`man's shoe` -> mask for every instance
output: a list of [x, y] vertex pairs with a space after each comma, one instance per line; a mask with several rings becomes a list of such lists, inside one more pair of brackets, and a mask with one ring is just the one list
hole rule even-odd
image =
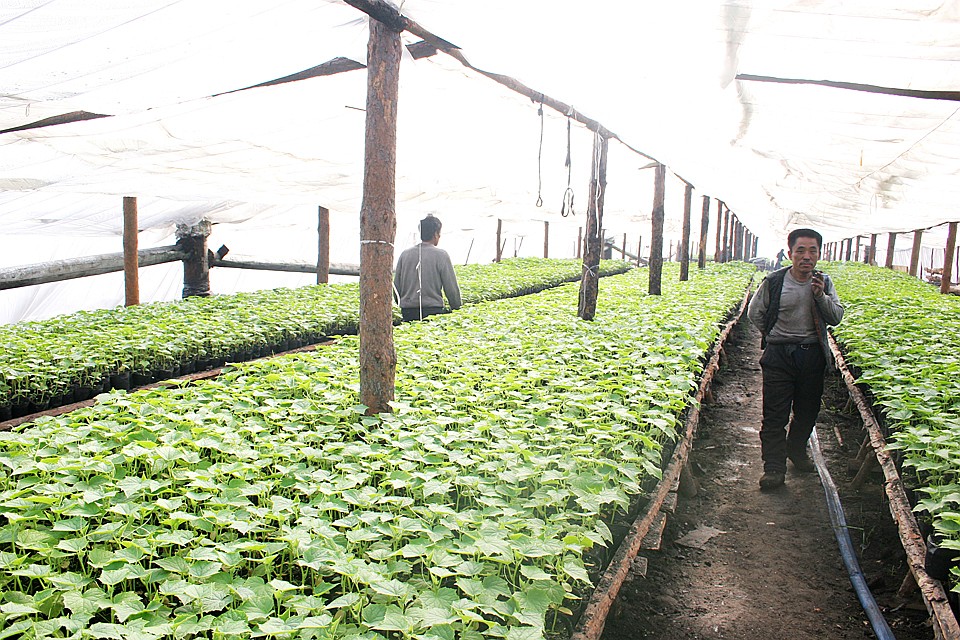
[[766, 471], [762, 476], [759, 481], [760, 490], [768, 490], [776, 488], [783, 485], [785, 480], [785, 474], [781, 472], [774, 472]]
[[804, 473], [811, 473], [816, 471], [816, 467], [810, 458], [805, 454], [801, 455], [795, 456], [788, 456], [788, 458], [791, 462], [795, 470]]

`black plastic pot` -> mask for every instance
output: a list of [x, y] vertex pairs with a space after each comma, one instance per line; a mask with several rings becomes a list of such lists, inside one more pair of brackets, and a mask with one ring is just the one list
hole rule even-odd
[[139, 373], [132, 373], [130, 377], [130, 383], [131, 387], [139, 387], [147, 385], [154, 381], [154, 377], [150, 373], [142, 372], [144, 373], [137, 372]]
[[110, 388], [114, 389], [129, 390], [131, 387], [131, 375], [129, 371], [125, 372], [113, 374], [109, 375], [110, 381]]
[[12, 419], [12, 405], [8, 404], [0, 405], [0, 422]]
[[929, 535], [926, 540], [925, 569], [928, 574], [935, 579], [942, 581], [946, 581], [950, 575], [950, 568], [955, 565], [960, 557], [960, 551], [939, 546], [938, 541], [934, 535]]

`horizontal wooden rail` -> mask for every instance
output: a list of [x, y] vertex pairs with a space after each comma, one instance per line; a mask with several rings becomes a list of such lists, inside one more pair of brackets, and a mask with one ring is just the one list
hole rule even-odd
[[[0, 268], [0, 290], [4, 290], [55, 282], [115, 272], [124, 271], [124, 253], [113, 253], [81, 257], [14, 267]], [[177, 245], [138, 250], [138, 266], [143, 267], [184, 260], [188, 256]]]
[[655, 521], [668, 494], [679, 481], [681, 472], [685, 465], [693, 443], [700, 416], [700, 405], [710, 388], [714, 375], [719, 368], [722, 348], [734, 326], [738, 323], [742, 316], [750, 296], [750, 287], [748, 287], [736, 313], [725, 326], [714, 345], [710, 359], [704, 369], [694, 401], [690, 405], [683, 439], [676, 447], [671, 458], [644, 511], [640, 513], [617, 550], [589, 599], [570, 640], [596, 640], [601, 637], [610, 608], [615, 600], [646, 535]]
[[830, 347], [836, 359], [838, 367], [849, 392], [860, 413], [871, 446], [885, 477], [884, 488], [889, 500], [891, 514], [897, 523], [900, 539], [906, 555], [909, 568], [921, 591], [926, 606], [931, 618], [934, 635], [937, 640], [960, 640], [960, 625], [952, 611], [942, 584], [927, 574], [925, 567], [925, 542], [921, 534], [903, 484], [894, 462], [886, 449], [886, 442], [872, 409], [849, 369], [835, 339], [829, 335]]
[[[224, 267], [244, 269], [317, 274], [317, 264], [299, 263], [278, 263], [248, 260], [228, 260], [215, 258], [210, 263], [210, 267]], [[330, 263], [328, 274], [335, 275], [359, 276], [359, 265]]]

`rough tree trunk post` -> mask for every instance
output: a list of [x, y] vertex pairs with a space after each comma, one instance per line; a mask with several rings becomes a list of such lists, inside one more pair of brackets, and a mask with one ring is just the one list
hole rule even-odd
[[575, 253], [575, 259], [581, 259], [582, 255], [583, 237], [583, 228], [578, 226], [578, 235]]
[[706, 266], [706, 246], [709, 229], [709, 218], [710, 196], [704, 195], [702, 198], [702, 209], [700, 230], [698, 258], [698, 269], [703, 270]]
[[859, 262], [860, 260], [861, 236], [857, 234], [856, 239], [856, 245], [854, 251], [854, 261]]
[[367, 89], [365, 135], [365, 160], [360, 227], [361, 236], [360, 303], [360, 400], [369, 415], [391, 411], [390, 402], [394, 399], [396, 360], [393, 336], [392, 283], [393, 249], [396, 234], [395, 185], [396, 161], [398, 87], [401, 47], [400, 32], [370, 17], [367, 59]]
[[723, 211], [724, 205], [723, 201], [717, 199], [717, 221], [716, 240], [715, 247], [714, 262], [722, 262], [721, 249], [721, 240]]
[[593, 157], [588, 197], [583, 267], [578, 306], [578, 316], [585, 320], [591, 320], [595, 317], [598, 292], [599, 268], [602, 246], [602, 218], [606, 184], [606, 175], [608, 140], [596, 133], [594, 137]]
[[911, 276], [917, 277], [918, 275], [919, 262], [920, 258], [923, 229], [918, 229], [913, 232], [913, 241], [909, 272]]
[[743, 243], [744, 227], [737, 217], [734, 225], [733, 252], [734, 260], [742, 261], [743, 255]]
[[723, 238], [721, 243], [720, 254], [720, 262], [727, 262], [729, 253], [729, 240], [730, 210], [725, 205], [724, 207]]
[[502, 256], [502, 243], [501, 239], [502, 235], [502, 219], [498, 218], [497, 222], [496, 241], [496, 247], [495, 262], [497, 263], [501, 262]]
[[139, 268], [138, 257], [138, 214], [136, 197], [124, 196], [123, 201], [123, 241], [125, 296], [125, 306], [134, 306], [139, 304], [139, 285], [138, 272]]
[[666, 166], [658, 163], [655, 170], [655, 184], [652, 217], [652, 236], [649, 261], [649, 275], [648, 294], [653, 295], [662, 295], [662, 270], [663, 260], [662, 256], [663, 242], [665, 188]]
[[621, 251], [623, 260], [626, 260], [627, 256], [627, 250], [626, 252], [627, 244], [627, 235], [625, 232], [623, 235], [622, 246]]
[[179, 223], [176, 230], [177, 244], [189, 256], [183, 261], [184, 283], [182, 298], [198, 296], [205, 297], [210, 295], [209, 274], [209, 265], [207, 245], [207, 240], [211, 231], [211, 223], [205, 219], [191, 227]]
[[543, 252], [543, 256], [546, 260], [549, 256], [549, 221], [544, 221], [544, 237]]
[[886, 252], [885, 267], [888, 269], [893, 269], [897, 233], [892, 232], [888, 234], [887, 254]]
[[316, 280], [317, 284], [328, 283], [330, 272], [329, 249], [330, 224], [329, 223], [329, 209], [321, 206], [318, 209], [318, 254], [316, 274]]
[[642, 253], [642, 234], [638, 239], [638, 248], [637, 253], [636, 266], [639, 267], [641, 262], [641, 258], [640, 257]]
[[849, 238], [845, 240], [847, 244], [844, 261], [850, 262], [852, 256], [853, 238]]
[[940, 291], [944, 294], [950, 293], [951, 286], [953, 278], [953, 261], [955, 253], [957, 240], [957, 232], [958, 222], [951, 222], [948, 226], [948, 235], [945, 250], [944, 263], [942, 273]]
[[691, 216], [693, 186], [685, 182], [683, 222], [681, 240], [682, 247], [680, 261], [680, 281], [687, 281], [689, 278], [689, 254], [690, 238]]
[[755, 258], [758, 254], [758, 248], [759, 238], [756, 236], [753, 240], [752, 254]]
[[871, 239], [870, 243], [869, 248], [866, 253], [866, 257], [865, 262], [872, 265], [876, 263], [876, 253], [877, 235], [879, 235], [875, 233], [871, 235]]

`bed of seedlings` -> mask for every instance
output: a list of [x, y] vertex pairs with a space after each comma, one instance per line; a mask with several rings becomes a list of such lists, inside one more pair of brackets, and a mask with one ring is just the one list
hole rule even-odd
[[566, 285], [533, 295], [487, 303], [396, 328], [398, 371], [394, 413], [367, 417], [358, 401], [358, 339], [349, 335], [322, 349], [231, 366], [218, 378], [175, 387], [103, 394], [97, 405], [20, 427], [0, 438], [0, 639], [63, 637], [137, 639], [211, 637], [533, 639], [567, 634], [572, 617], [597, 570], [595, 550], [612, 546], [611, 523], [642, 496], [647, 479], [659, 476], [663, 448], [673, 441], [708, 350], [729, 310], [740, 301], [754, 270], [748, 264], [713, 265], [681, 284], [668, 266], [663, 296], [647, 296], [645, 269], [601, 280], [597, 320], [587, 323], [576, 318], [578, 285]]

